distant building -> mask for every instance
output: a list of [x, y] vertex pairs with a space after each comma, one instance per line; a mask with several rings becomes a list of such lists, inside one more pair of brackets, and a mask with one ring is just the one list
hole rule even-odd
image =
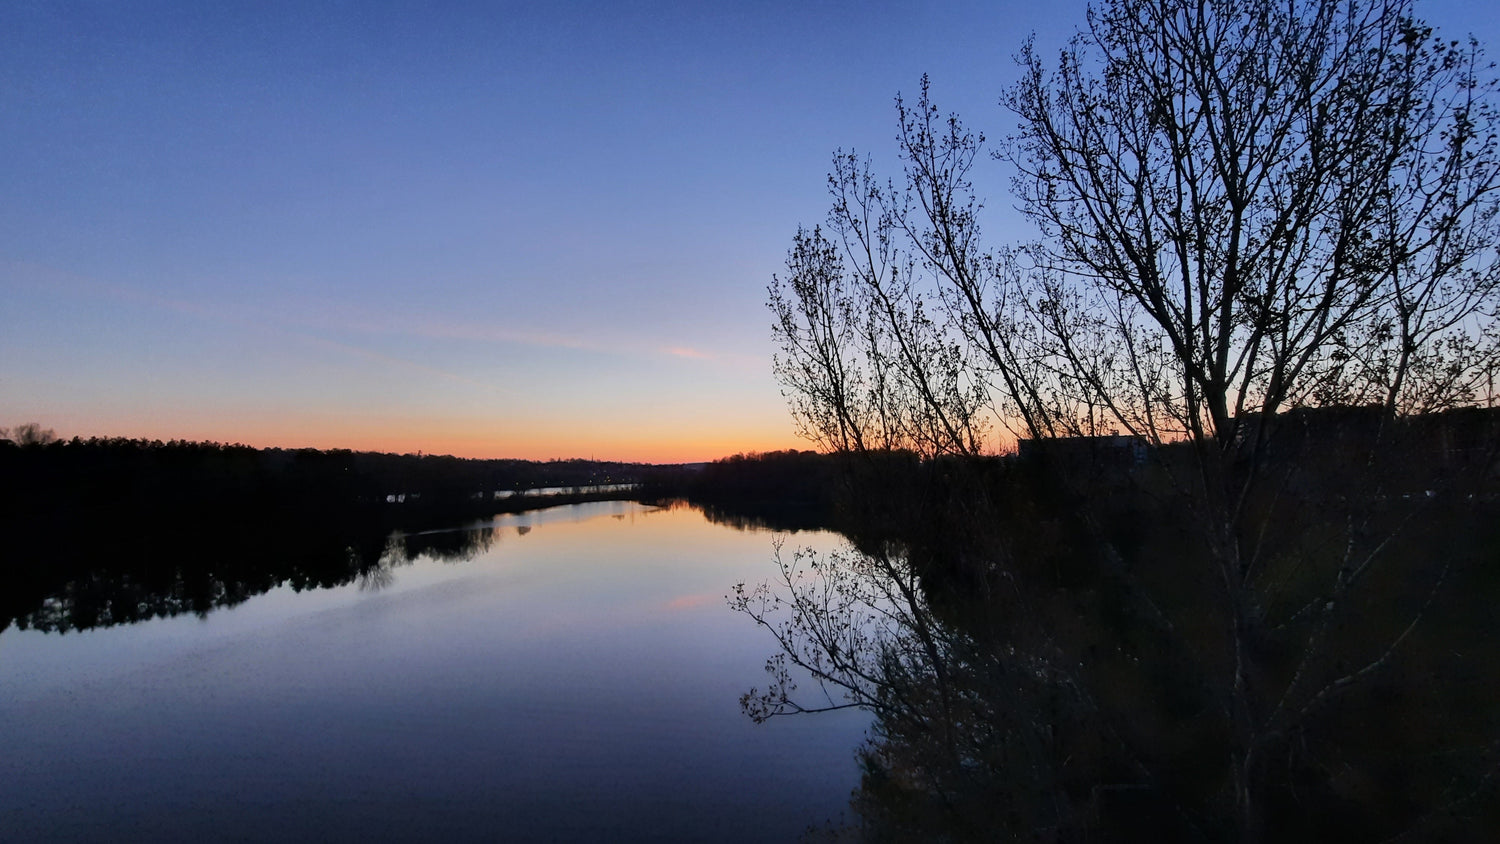
[[1067, 469], [1129, 469], [1144, 463], [1148, 454], [1148, 447], [1144, 437], [1116, 434], [1114, 435], [1024, 439], [1018, 440], [1018, 457], [1023, 460], [1042, 459]]
[[1234, 441], [1237, 450], [1245, 454], [1249, 448], [1258, 448], [1263, 457], [1293, 459], [1312, 454], [1335, 459], [1355, 459], [1370, 452], [1383, 435], [1389, 437], [1392, 432], [1387, 428], [1385, 409], [1380, 406], [1326, 406], [1292, 408], [1268, 418], [1259, 413], [1243, 414], [1235, 420]]
[[1500, 445], [1500, 408], [1465, 407], [1433, 413], [1400, 417], [1390, 415], [1382, 405], [1294, 408], [1266, 419], [1260, 414], [1247, 414], [1239, 418], [1235, 432], [1235, 445], [1242, 450], [1258, 444], [1264, 456], [1274, 459], [1366, 460], [1376, 449], [1389, 456], [1399, 456], [1426, 465], [1448, 467], [1494, 462]]
[[1406, 444], [1409, 449], [1418, 450], [1433, 464], [1445, 468], [1484, 466], [1494, 470], [1500, 459], [1500, 408], [1469, 407], [1452, 409], [1441, 413], [1412, 417], [1404, 422]]

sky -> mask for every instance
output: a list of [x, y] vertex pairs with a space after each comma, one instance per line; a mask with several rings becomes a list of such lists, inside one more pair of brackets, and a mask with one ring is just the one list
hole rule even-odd
[[[573, 457], [658, 462], [701, 461], [739, 452], [802, 447], [774, 378], [767, 290], [799, 226], [821, 223], [828, 209], [825, 177], [836, 149], [865, 151], [894, 173], [894, 97], [930, 74], [935, 103], [994, 137], [1014, 127], [997, 98], [1015, 78], [1014, 56], [1029, 35], [1051, 53], [1084, 21], [1085, 2], [824, 3], [44, 2], [0, 3], [0, 427], [34, 421], [64, 436], [119, 436], [538, 459]], [[1500, 51], [1500, 22], [1488, 0], [1419, 3], [1427, 22], [1456, 37], [1471, 33]], [[992, 239], [1023, 239], [1000, 162], [985, 162], [975, 181], [993, 215]]]

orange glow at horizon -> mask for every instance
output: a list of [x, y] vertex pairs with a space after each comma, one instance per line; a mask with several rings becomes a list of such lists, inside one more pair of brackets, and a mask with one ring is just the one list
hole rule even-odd
[[43, 428], [53, 428], [59, 437], [124, 437], [132, 439], [206, 441], [241, 444], [259, 448], [311, 448], [398, 453], [419, 453], [481, 459], [586, 459], [639, 463], [676, 463], [705, 462], [739, 453], [811, 448], [810, 444], [791, 435], [789, 422], [781, 431], [744, 425], [729, 429], [686, 428], [676, 431], [597, 427], [577, 423], [508, 425], [449, 419], [351, 420], [324, 418], [292, 422], [285, 419], [243, 418], [227, 422], [204, 415], [194, 419], [92, 420], [79, 417], [38, 419]]

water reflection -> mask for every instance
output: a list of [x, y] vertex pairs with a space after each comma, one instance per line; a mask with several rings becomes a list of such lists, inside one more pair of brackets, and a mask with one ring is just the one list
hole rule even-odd
[[1485, 667], [1500, 657], [1492, 630], [1497, 536], [1493, 509], [1460, 499], [1406, 516], [1402, 533], [1384, 541], [1382, 569], [1348, 613], [1322, 628], [1307, 622], [1305, 606], [1331, 613], [1339, 609], [1330, 599], [1293, 592], [1292, 579], [1328, 562], [1316, 556], [1318, 513], [1275, 523], [1259, 539], [1284, 551], [1267, 560], [1266, 632], [1247, 654], [1225, 648], [1222, 602], [1211, 570], [1170, 518], [1118, 520], [1103, 534], [1078, 521], [1013, 521], [984, 579], [943, 576], [924, 548], [879, 539], [831, 552], [782, 546], [774, 579], [740, 585], [730, 604], [769, 634], [766, 683], [743, 695], [742, 706], [751, 719], [859, 707], [875, 715], [870, 738], [861, 751], [862, 781], [854, 801], [860, 823], [850, 833], [874, 841], [948, 840], [1235, 841], [1236, 805], [1226, 797], [1236, 659], [1255, 660], [1265, 708], [1287, 714], [1261, 733], [1249, 779], [1264, 807], [1265, 840], [1489, 840], [1497, 823], [1493, 793], [1500, 682]]
[[0, 626], [63, 633], [187, 614], [203, 616], [216, 609], [232, 607], [283, 584], [299, 591], [355, 584], [369, 592], [389, 587], [395, 570], [423, 558], [449, 563], [466, 562], [489, 551], [505, 533], [524, 538], [537, 525], [559, 518], [554, 512], [505, 513], [457, 527], [410, 530], [330, 519], [238, 520], [230, 513], [215, 525], [141, 525], [133, 531], [81, 531], [50, 546], [36, 541], [3, 572]]
[[[691, 511], [616, 502], [499, 517], [456, 530], [385, 531], [357, 548], [267, 575], [265, 595], [248, 601], [253, 583], [232, 566], [161, 564], [167, 589], [126, 591], [133, 578], [72, 578], [110, 595], [88, 631], [59, 637], [35, 628], [0, 632], [0, 817], [16, 840], [203, 840], [230, 830], [251, 840], [793, 840], [804, 827], [838, 819], [859, 772], [852, 754], [866, 723], [862, 715], [755, 726], [739, 713], [737, 696], [764, 656], [764, 641], [721, 603], [730, 583], [765, 575], [770, 534], [728, 530]], [[119, 626], [133, 600], [157, 601], [166, 618]], [[171, 604], [197, 570], [225, 591]], [[76, 629], [85, 618], [77, 606], [59, 612], [49, 629]], [[801, 537], [832, 544], [833, 536]]]
[[731, 502], [697, 501], [690, 502], [679, 500], [665, 502], [663, 506], [700, 511], [711, 523], [743, 531], [772, 531], [780, 533], [795, 533], [803, 531], [818, 531], [831, 529], [826, 510], [807, 506], [796, 501], [779, 501], [772, 499], [749, 499]]
[[[961, 841], [1040, 837], [1071, 840], [1082, 831], [1075, 823], [1091, 796], [1076, 793], [1083, 780], [1103, 775], [1115, 761], [1099, 745], [1097, 714], [1084, 707], [1076, 668], [1045, 649], [1029, 650], [1012, 622], [1004, 639], [987, 638], [982, 623], [958, 623], [935, 610], [916, 570], [905, 553], [894, 547], [862, 551], [850, 548], [824, 554], [811, 549], [777, 549], [778, 578], [769, 583], [738, 586], [730, 605], [769, 632], [780, 650], [766, 663], [768, 685], [751, 689], [740, 698], [744, 712], [759, 724], [779, 715], [831, 712], [855, 706], [876, 716], [870, 737], [860, 750], [862, 784], [855, 796], [859, 838], [878, 841], [951, 840]], [[1152, 841], [1174, 838], [1173, 819], [1137, 814], [1132, 823], [1150, 822]], [[1125, 819], [1111, 814], [1111, 825]]]
[[[179, 541], [166, 537], [141, 548], [99, 553], [82, 571], [75, 570], [55, 584], [20, 581], [12, 591], [6, 621], [20, 628], [64, 633], [192, 613], [201, 617], [217, 609], [234, 606], [283, 584], [298, 590], [329, 588], [358, 582], [363, 589], [378, 589], [389, 583], [391, 570], [423, 556], [454, 561], [470, 559], [493, 543], [493, 528], [411, 534], [399, 531], [348, 538], [340, 548], [339, 536], [271, 524], [256, 526], [269, 540], [245, 543], [226, 536], [203, 547], [183, 547]], [[51, 568], [44, 563], [35, 567], [45, 571]]]
[[[525, 537], [540, 525], [567, 521], [576, 510], [553, 508], [504, 513], [460, 525], [392, 526], [335, 510], [324, 514], [301, 513], [281, 518], [225, 513], [210, 522], [162, 523], [150, 520], [80, 530], [64, 536], [21, 536], [8, 567], [0, 570], [0, 631], [7, 626], [62, 633], [188, 614], [201, 616], [220, 608], [232, 607], [283, 584], [299, 591], [355, 584], [369, 592], [389, 587], [394, 570], [424, 557], [451, 564], [468, 561], [491, 550], [504, 536]], [[714, 524], [741, 530], [807, 531], [820, 529], [814, 515], [794, 508], [735, 509], [670, 500], [661, 509], [700, 513]], [[627, 513], [612, 513], [615, 519], [628, 520]]]

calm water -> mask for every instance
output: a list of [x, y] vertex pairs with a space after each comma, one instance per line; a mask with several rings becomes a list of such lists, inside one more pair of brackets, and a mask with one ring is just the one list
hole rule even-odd
[[[658, 510], [628, 502], [607, 502], [510, 515], [494, 522], [493, 541], [465, 562], [425, 558], [347, 587], [300, 592], [280, 587], [231, 609], [62, 635], [8, 628], [0, 642], [0, 840], [385, 840], [421, 838], [544, 841], [651, 840], [793, 841], [805, 827], [841, 817], [858, 776], [853, 755], [869, 719], [854, 711], [752, 724], [739, 710], [738, 696], [761, 679], [773, 642], [723, 602], [734, 582], [770, 577], [773, 533], [716, 526], [692, 509]], [[833, 535], [801, 533], [791, 542], [831, 548]]]

